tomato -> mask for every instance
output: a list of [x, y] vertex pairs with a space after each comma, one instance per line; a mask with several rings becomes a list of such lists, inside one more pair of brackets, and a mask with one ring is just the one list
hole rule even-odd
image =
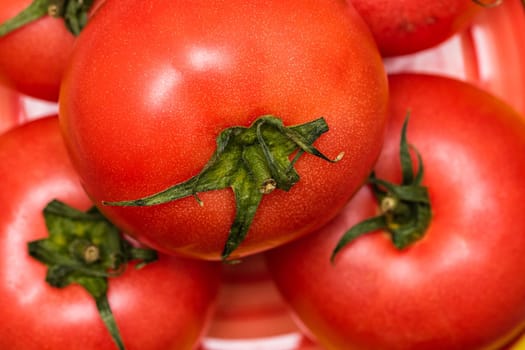
[[[241, 222], [242, 230], [249, 229], [243, 242], [229, 257], [233, 259], [269, 249], [308, 233], [324, 224], [339, 210], [365, 179], [379, 153], [386, 118], [387, 82], [380, 56], [367, 28], [355, 11], [340, 1], [158, 1], [153, 3], [135, 0], [125, 6], [109, 1], [99, 9], [79, 38], [64, 78], [60, 96], [60, 121], [73, 162], [89, 195], [110, 219], [140, 241], [163, 252], [207, 259], [224, 258], [230, 229], [237, 222], [236, 199], [251, 201], [258, 193], [236, 196], [227, 188], [198, 193], [168, 203], [137, 207], [120, 207], [101, 203], [139, 199], [185, 181], [197, 175], [215, 152], [218, 135], [230, 128], [248, 127], [262, 116], [272, 115], [286, 127], [302, 125], [323, 116], [329, 131], [315, 142], [316, 147], [332, 159], [343, 152], [344, 156], [336, 165], [306, 154], [293, 165], [301, 179], [292, 189], [274, 191], [262, 198], [251, 223]], [[254, 159], [234, 158], [237, 165], [225, 166], [221, 174], [239, 169]], [[240, 177], [251, 178], [251, 170]], [[223, 174], [214, 178], [221, 183]]]
[[[68, 159], [56, 116], [30, 122], [3, 135], [0, 139], [0, 170], [2, 174], [0, 237], [0, 312], [3, 322], [0, 332], [0, 349], [116, 349], [109, 334], [100, 318], [93, 300], [83, 288], [76, 284], [59, 289], [46, 284], [46, 266], [28, 255], [27, 242], [45, 238], [49, 235], [41, 212], [47, 203], [56, 198], [80, 210], [88, 209], [92, 204], [81, 188], [76, 174]], [[127, 349], [194, 349], [204, 332], [211, 314], [219, 284], [220, 266], [196, 260], [192, 261], [159, 254], [158, 260], [138, 269], [130, 266], [119, 276], [109, 279], [108, 299], [115, 319]]]
[[[68, 29], [63, 18], [55, 17], [45, 14], [52, 5], [50, 1], [44, 0], [10, 0], [4, 1], [0, 8], [0, 82], [27, 95], [37, 98], [54, 102], [58, 100], [59, 88], [63, 72], [70, 55], [75, 39], [73, 32], [77, 33], [80, 29], [77, 22], [69, 26], [75, 29]], [[31, 18], [29, 22], [13, 30], [5, 23], [12, 20], [23, 11], [26, 19]], [[92, 0], [84, 1], [70, 1], [61, 5], [55, 1], [55, 6], [89, 7]], [[68, 18], [68, 26], [72, 21]], [[31, 6], [30, 11], [24, 11]]]
[[0, 134], [7, 130], [19, 124], [27, 118], [26, 114], [24, 110], [22, 100], [22, 96], [16, 92], [12, 90], [2, 86], [0, 86]]
[[[362, 187], [340, 214], [330, 223], [312, 235], [286, 246], [266, 253], [269, 268], [279, 289], [305, 327], [327, 349], [497, 349], [523, 331], [525, 326], [525, 240], [525, 222], [520, 220], [525, 189], [522, 185], [525, 168], [525, 124], [522, 116], [495, 97], [465, 82], [431, 75], [399, 74], [389, 78], [391, 98], [389, 120], [384, 148], [374, 170], [375, 178], [397, 183], [402, 179], [399, 161], [400, 131], [406, 115], [410, 111], [406, 137], [421, 156], [424, 171], [421, 186], [427, 190], [431, 208], [431, 220], [423, 236], [403, 249], [396, 249], [386, 229], [375, 230], [352, 241], [341, 249], [331, 264], [330, 258], [336, 245], [346, 232], [360, 222], [378, 215], [379, 209], [371, 186]], [[403, 224], [397, 228], [404, 231], [408, 226]]]
[[[398, 56], [413, 53], [436, 46], [468, 26], [476, 14], [484, 7], [472, 0], [429, 1], [423, 2], [417, 0], [409, 1], [367, 0], [349, 0], [369, 26], [383, 56]], [[489, 6], [490, 1], [479, 1]]]
[[225, 342], [230, 341], [242, 341], [289, 335], [297, 332], [297, 327], [291, 317], [286, 304], [277, 290], [266, 267], [263, 254], [256, 254], [244, 258], [240, 264], [229, 264], [224, 266], [223, 277], [216, 309], [207, 336], [212, 341], [218, 339]]

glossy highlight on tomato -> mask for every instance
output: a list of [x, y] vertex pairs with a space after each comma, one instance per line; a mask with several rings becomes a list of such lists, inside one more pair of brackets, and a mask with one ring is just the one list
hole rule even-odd
[[381, 58], [367, 27], [353, 9], [342, 2], [333, 0], [313, 1], [167, 1], [147, 2], [128, 1], [126, 7], [109, 0], [100, 8], [79, 37], [63, 82], [60, 98], [60, 123], [74, 164], [88, 193], [100, 209], [116, 224], [138, 240], [163, 252], [214, 260], [220, 258], [236, 210], [232, 192], [228, 189], [200, 193], [168, 203], [146, 207], [118, 207], [101, 204], [142, 198], [189, 179], [200, 172], [215, 151], [217, 136], [230, 127], [247, 127], [260, 117], [270, 115], [277, 117], [287, 127], [303, 124], [323, 117], [329, 128], [313, 145], [332, 159], [344, 151], [344, 157], [334, 165], [304, 154], [294, 165], [301, 179], [288, 191], [276, 190], [263, 198], [245, 240], [231, 255], [233, 259], [269, 249], [306, 234], [326, 223], [345, 203], [365, 179], [379, 153], [384, 130], [388, 88]]

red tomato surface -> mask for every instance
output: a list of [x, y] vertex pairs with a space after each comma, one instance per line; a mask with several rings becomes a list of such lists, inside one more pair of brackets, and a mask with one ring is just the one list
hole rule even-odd
[[[45, 16], [20, 28], [0, 38], [0, 82], [27, 95], [41, 99], [52, 101], [58, 101], [59, 88], [64, 68], [71, 52], [75, 38], [66, 28], [62, 19], [57, 19], [49, 16]], [[31, 4], [32, 0], [5, 0], [0, 6], [0, 23], [12, 18]]]
[[380, 0], [348, 0], [357, 10], [369, 26], [372, 32], [381, 52], [385, 56], [396, 56], [414, 53], [437, 45], [443, 42], [454, 34], [467, 27], [482, 7], [471, 0], [424, 1], [414, 0], [402, 1]]
[[331, 265], [330, 256], [338, 241], [346, 231], [357, 223], [378, 214], [378, 206], [368, 186], [362, 188], [336, 219], [315, 234], [267, 253], [268, 265], [280, 290], [303, 324], [326, 349], [450, 349], [497, 349], [525, 328], [525, 222], [521, 220], [525, 190], [522, 184], [525, 171], [525, 127], [522, 116], [496, 98], [466, 83], [441, 77], [405, 74], [392, 76], [390, 80], [391, 96], [390, 118], [384, 148], [375, 169], [376, 177], [397, 183], [401, 179], [399, 160], [400, 129], [407, 112], [411, 111], [407, 134], [408, 142], [416, 147], [423, 158], [425, 173], [422, 184], [428, 187], [433, 217], [425, 236], [404, 250], [396, 250], [386, 232], [373, 232], [359, 238], [345, 247]]
[[20, 94], [14, 91], [3, 86], [0, 86], [0, 134], [19, 124], [27, 118], [24, 108], [23, 109], [22, 97]]
[[206, 336], [212, 340], [233, 340], [242, 341], [247, 339], [256, 340], [262, 338], [288, 335], [297, 331], [297, 327], [290, 315], [287, 305], [278, 291], [266, 266], [263, 254], [255, 254], [245, 258], [238, 264], [229, 264], [224, 267], [223, 276], [216, 309]]
[[[1, 207], [0, 234], [0, 316], [3, 320], [0, 329], [0, 348], [21, 350], [48, 349], [78, 349], [87, 350], [116, 349], [98, 314], [93, 300], [82, 287], [74, 284], [62, 289], [53, 288], [45, 282], [46, 266], [28, 256], [27, 242], [48, 236], [41, 210], [55, 197], [81, 210], [89, 208], [90, 204], [68, 159], [56, 117], [37, 120], [5, 134], [0, 139]], [[194, 349], [204, 331], [211, 313], [219, 283], [220, 267], [214, 264], [160, 255], [158, 260], [138, 270], [131, 266], [120, 276], [109, 280], [108, 298], [127, 350]]]
[[166, 1], [148, 2], [134, 0], [121, 7], [118, 1], [104, 3], [79, 37], [61, 89], [60, 108], [61, 125], [74, 163], [89, 194], [104, 213], [127, 232], [148, 245], [165, 252], [210, 259], [219, 258], [235, 213], [235, 203], [230, 189], [199, 193], [203, 208], [191, 196], [171, 203], [142, 208], [102, 206], [101, 202], [135, 199], [155, 193], [198, 174], [215, 150], [217, 137], [222, 130], [234, 126], [248, 126], [259, 116], [272, 114], [282, 119], [285, 126], [300, 124], [324, 116], [330, 130], [319, 138], [316, 146], [331, 158], [344, 151], [344, 158], [335, 165], [305, 154], [295, 165], [302, 179], [288, 192], [278, 190], [264, 197], [245, 241], [230, 257], [243, 256], [271, 248], [305, 234], [327, 222], [340, 209], [366, 177], [378, 155], [383, 137], [387, 95], [386, 78], [380, 56], [367, 28], [355, 11], [340, 1]]

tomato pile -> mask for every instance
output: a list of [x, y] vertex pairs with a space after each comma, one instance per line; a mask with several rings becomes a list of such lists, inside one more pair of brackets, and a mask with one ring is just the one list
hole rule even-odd
[[[361, 0], [204, 1], [200, 0], [10, 0], [0, 6], [0, 204], [0, 294], [3, 325], [0, 334], [0, 349], [208, 349], [206, 341], [218, 313], [229, 312], [222, 288], [239, 270], [246, 284], [255, 283], [264, 269], [298, 329], [321, 349], [422, 349], [507, 349], [525, 330], [525, 221], [521, 220], [525, 195], [525, 114], [478, 84], [440, 74], [389, 71], [389, 60], [436, 47], [500, 6], [502, 1], [456, 0], [436, 2]], [[55, 104], [58, 113], [31, 119], [22, 102], [29, 98]], [[250, 299], [248, 291], [230, 297]]]

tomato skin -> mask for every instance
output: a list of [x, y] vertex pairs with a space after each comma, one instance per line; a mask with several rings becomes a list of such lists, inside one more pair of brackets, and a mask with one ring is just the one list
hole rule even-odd
[[[31, 122], [5, 134], [0, 139], [0, 170], [2, 174], [0, 238], [0, 315], [4, 321], [0, 331], [0, 349], [84, 349], [117, 349], [100, 318], [93, 300], [84, 289], [74, 284], [63, 289], [54, 288], [45, 283], [46, 266], [28, 256], [26, 244], [30, 241], [46, 237], [47, 233], [42, 215], [42, 209], [52, 199], [57, 198], [82, 210], [89, 208], [91, 203], [81, 188], [78, 178], [70, 163], [61, 137], [57, 117], [50, 117]], [[159, 260], [138, 270], [131, 266], [120, 276], [109, 280], [108, 299], [127, 349], [194, 349], [207, 326], [219, 284], [220, 266], [214, 264], [160, 255]]]
[[379, 0], [349, 0], [369, 26], [383, 56], [388, 57], [409, 54], [433, 47], [443, 42], [454, 34], [465, 28], [472, 20], [477, 13], [482, 10], [482, 6], [476, 4], [471, 0], [426, 1], [422, 2], [417, 0], [401, 1]]
[[[217, 136], [223, 130], [236, 125], [249, 126], [259, 115], [272, 114], [281, 118], [286, 126], [300, 124], [324, 116], [330, 129], [315, 145], [331, 158], [344, 151], [346, 156], [335, 165], [313, 157], [303, 156], [295, 165], [301, 179], [288, 193], [278, 190], [264, 197], [245, 241], [230, 257], [240, 257], [268, 249], [301, 236], [320, 226], [336, 213], [364, 180], [378, 155], [383, 134], [388, 90], [381, 58], [367, 28], [355, 11], [339, 1], [236, 1], [160, 1], [156, 2], [130, 1], [125, 8], [109, 0], [100, 8], [78, 40], [61, 89], [60, 118], [67, 145], [87, 191], [105, 214], [137, 239], [164, 252], [218, 260], [235, 213], [233, 195], [229, 189], [198, 194], [205, 206], [200, 207], [193, 197], [153, 207], [123, 208], [103, 206], [101, 200], [114, 201], [140, 198], [186, 180], [200, 171], [215, 150]], [[141, 30], [129, 30], [139, 25]]]
[[222, 283], [216, 307], [207, 336], [212, 339], [235, 340], [259, 339], [285, 335], [297, 332], [297, 327], [289, 312], [287, 305], [276, 288], [266, 266], [263, 254], [256, 254], [242, 259], [242, 264], [228, 264], [224, 266]]
[[[24, 94], [40, 99], [57, 102], [61, 78], [75, 40], [74, 36], [67, 30], [62, 19], [57, 19], [49, 16], [45, 16], [20, 28], [0, 38], [0, 82]], [[0, 23], [12, 18], [28, 6], [33, 0], [11, 0], [3, 2], [0, 8]]]
[[332, 266], [330, 262], [331, 253], [344, 232], [357, 223], [378, 214], [378, 206], [368, 186], [362, 188], [335, 220], [311, 236], [267, 253], [268, 265], [280, 290], [306, 328], [328, 349], [497, 349], [524, 330], [525, 324], [525, 260], [525, 224], [521, 219], [525, 190], [522, 185], [525, 166], [525, 127], [522, 116], [494, 97], [465, 83], [442, 77], [406, 74], [390, 76], [391, 107], [384, 148], [375, 168], [377, 177], [395, 182], [400, 181], [399, 148], [400, 129], [406, 114], [410, 110], [407, 139], [422, 155], [425, 168], [423, 184], [428, 187], [434, 217], [425, 236], [406, 250], [396, 250], [385, 232], [376, 232], [360, 237], [341, 251]]

